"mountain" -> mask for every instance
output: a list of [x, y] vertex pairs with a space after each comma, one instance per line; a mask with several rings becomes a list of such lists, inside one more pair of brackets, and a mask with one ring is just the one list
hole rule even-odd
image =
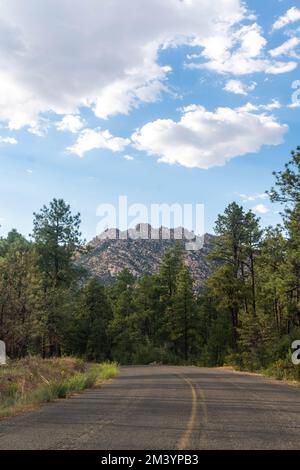
[[207, 255], [212, 251], [212, 247], [214, 236], [206, 233], [203, 238], [195, 238], [194, 234], [190, 232], [184, 232], [182, 227], [169, 230], [163, 227], [156, 229], [147, 224], [138, 224], [135, 229], [131, 229], [123, 232], [116, 229], [110, 229], [95, 238], [87, 244], [85, 252], [78, 260], [79, 264], [87, 270], [88, 274], [92, 275], [100, 279], [103, 284], [110, 284], [115, 280], [117, 276], [124, 268], [128, 268], [134, 276], [139, 277], [146, 273], [153, 274], [158, 270], [161, 259], [164, 252], [175, 244], [180, 233], [181, 237], [180, 243], [185, 247], [191, 245], [185, 245], [194, 237], [194, 241], [202, 241], [203, 245], [202, 248], [193, 250], [184, 250], [185, 261], [190, 268], [195, 284], [195, 288], [199, 290], [212, 271], [213, 263], [207, 259]]

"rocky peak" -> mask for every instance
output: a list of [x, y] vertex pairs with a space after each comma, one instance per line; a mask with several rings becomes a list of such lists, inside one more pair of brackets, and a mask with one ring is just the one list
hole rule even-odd
[[[185, 246], [186, 243], [196, 239], [195, 235], [181, 227], [170, 229], [165, 227], [153, 228], [150, 224], [140, 223], [135, 228], [124, 231], [117, 229], [108, 229], [88, 243], [86, 253], [79, 260], [80, 264], [92, 275], [96, 276], [105, 284], [112, 283], [116, 277], [124, 268], [128, 268], [134, 276], [139, 277], [146, 273], [154, 274], [159, 268], [159, 265], [164, 252], [175, 244], [177, 240]], [[191, 251], [184, 251], [185, 255], [185, 260], [191, 271], [197, 289], [201, 288], [203, 284], [212, 271], [212, 263], [206, 256], [211, 252], [214, 236], [206, 233], [203, 238], [203, 248]]]

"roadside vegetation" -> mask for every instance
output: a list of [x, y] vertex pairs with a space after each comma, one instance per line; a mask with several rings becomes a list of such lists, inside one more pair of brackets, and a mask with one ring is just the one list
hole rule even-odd
[[[230, 203], [216, 221], [214, 249], [209, 257], [216, 267], [201, 292], [195, 292], [191, 275], [185, 263], [185, 253], [180, 242], [164, 254], [159, 271], [154, 275], [146, 275], [137, 281], [127, 269], [121, 273], [113, 286], [102, 286], [97, 279], [88, 277], [74, 261], [84, 246], [80, 231], [80, 214], [72, 214], [70, 206], [63, 201], [55, 199], [34, 215], [32, 235], [30, 241], [14, 230], [0, 240], [0, 338], [6, 342], [8, 356], [12, 359], [38, 355], [45, 359], [63, 356], [79, 357], [86, 361], [113, 361], [129, 364], [146, 363], [193, 364], [207, 366], [231, 365], [242, 370], [261, 371], [277, 377], [299, 380], [299, 367], [291, 363], [291, 343], [300, 337], [300, 146], [293, 154], [283, 170], [274, 174], [275, 184], [268, 194], [271, 201], [282, 206], [282, 224], [275, 227], [262, 228], [258, 217], [235, 202]], [[65, 387], [75, 387], [76, 378], [66, 376], [67, 385], [62, 386], [60, 394], [65, 395]], [[20, 386], [16, 391], [13, 382], [7, 398], [20, 395]]]
[[42, 359], [37, 357], [26, 357], [26, 358], [14, 361], [10, 361], [8, 365], [0, 367], [0, 418], [10, 416], [34, 407], [42, 403], [46, 403], [59, 398], [65, 398], [75, 393], [80, 392], [85, 389], [100, 385], [102, 381], [110, 378], [116, 375], [118, 370], [117, 365], [113, 363], [93, 364], [87, 367], [82, 360], [71, 358]]

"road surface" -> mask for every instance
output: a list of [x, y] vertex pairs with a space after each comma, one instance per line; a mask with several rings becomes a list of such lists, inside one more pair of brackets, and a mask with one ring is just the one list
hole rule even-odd
[[146, 450], [173, 449], [300, 449], [300, 388], [255, 375], [237, 373], [221, 369], [212, 369], [189, 367], [152, 366], [122, 367], [118, 377], [103, 385], [101, 389], [93, 389], [68, 399], [43, 406], [37, 410], [12, 418], [0, 422], [0, 449], [49, 449]]

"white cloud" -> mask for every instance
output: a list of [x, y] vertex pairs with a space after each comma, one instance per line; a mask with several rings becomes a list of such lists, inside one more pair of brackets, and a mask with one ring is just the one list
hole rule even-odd
[[72, 133], [76, 133], [80, 131], [84, 126], [84, 122], [82, 120], [79, 115], [65, 115], [62, 120], [56, 123], [56, 126], [59, 131], [67, 131]]
[[294, 50], [300, 43], [300, 38], [294, 37], [288, 40], [278, 47], [271, 50], [269, 52], [272, 57], [277, 57], [282, 55], [286, 55], [288, 54], [293, 57], [297, 57], [297, 56], [294, 51]]
[[265, 49], [268, 41], [263, 37], [261, 28], [256, 22], [254, 24], [243, 26], [225, 37], [222, 36], [213, 38], [208, 38], [204, 46], [204, 51], [198, 56], [208, 60], [205, 62], [193, 62], [186, 64], [186, 67], [192, 69], [201, 69], [205, 68], [215, 72], [223, 74], [226, 73], [238, 75], [240, 76], [260, 72], [271, 74], [278, 74], [290, 72], [297, 67], [297, 63], [293, 61], [286, 62], [270, 59], [266, 54]]
[[259, 204], [257, 205], [252, 208], [253, 212], [260, 214], [265, 214], [269, 212], [269, 209], [263, 204]]
[[236, 109], [240, 110], [238, 111], [247, 112], [268, 111], [271, 111], [276, 109], [280, 109], [282, 106], [280, 102], [276, 99], [273, 99], [270, 103], [264, 104], [254, 104], [249, 102], [242, 106]]
[[260, 193], [258, 194], [253, 194], [249, 195], [243, 194], [239, 194], [240, 198], [245, 202], [252, 202], [258, 200], [263, 200], [268, 199], [268, 194], [266, 193]]
[[29, 126], [28, 128], [28, 132], [39, 137], [44, 137], [47, 133], [50, 126], [50, 122], [48, 119], [42, 118], [38, 118], [37, 120], [32, 122]]
[[288, 108], [295, 109], [300, 107], [300, 100], [298, 101], [293, 102], [288, 105]]
[[209, 112], [203, 106], [192, 105], [183, 109], [181, 118], [178, 122], [168, 119], [159, 119], [145, 125], [133, 134], [132, 139], [135, 147], [140, 150], [145, 151], [150, 155], [159, 156], [159, 161], [172, 164], [176, 163], [186, 167], [196, 167], [205, 169], [215, 166], [221, 166], [231, 159], [240, 155], [259, 151], [264, 144], [271, 145], [277, 145], [283, 142], [283, 137], [289, 126], [277, 122], [276, 118], [265, 113], [259, 114], [240, 109], [219, 108], [214, 112]]
[[118, 137], [114, 137], [108, 130], [94, 129], [84, 129], [80, 134], [76, 142], [73, 146], [67, 148], [68, 152], [78, 155], [79, 157], [83, 157], [85, 153], [91, 150], [96, 149], [105, 149], [109, 150], [113, 152], [118, 152], [123, 151], [125, 147], [129, 144], [130, 140]]
[[300, 10], [295, 7], [291, 7], [285, 14], [278, 18], [276, 22], [273, 25], [273, 30], [277, 30], [282, 28], [290, 24], [300, 20]]
[[202, 66], [221, 73], [226, 72], [241, 75], [254, 72], [281, 73], [290, 71], [297, 65], [293, 62], [278, 62], [264, 56], [266, 41], [259, 26], [255, 23], [245, 26], [241, 26], [243, 20], [254, 21], [254, 16], [248, 13], [242, 0], [130, 0], [130, 5], [122, 0], [44, 0], [40, 2], [33, 0], [0, 0], [1, 17], [0, 22], [0, 120], [7, 121], [10, 129], [18, 129], [26, 125], [35, 133], [40, 114], [51, 112], [60, 115], [76, 115], [82, 105], [92, 109], [97, 117], [105, 119], [118, 113], [127, 114], [142, 103], [150, 103], [159, 99], [167, 87], [167, 80], [171, 70], [168, 65], [163, 66], [158, 63], [158, 54], [161, 49], [182, 44], [202, 49], [201, 57], [207, 62]]
[[168, 90], [164, 84], [171, 67], [160, 67], [154, 63], [155, 58], [147, 59], [147, 51], [145, 54], [145, 62], [140, 71], [136, 70], [135, 73], [125, 79], [117, 80], [103, 88], [96, 99], [94, 110], [96, 116], [103, 119], [107, 119], [111, 116], [119, 113], [128, 114], [133, 108], [137, 108], [141, 102], [147, 103], [151, 103], [160, 99], [162, 92]]
[[15, 138], [11, 137], [1, 137], [0, 135], [0, 144], [10, 144], [14, 145], [17, 144], [17, 140]]
[[280, 109], [282, 106], [280, 102], [278, 100], [274, 99], [269, 103], [264, 105], [258, 105], [258, 109], [266, 110], [267, 111], [271, 111], [275, 109]]
[[53, 112], [60, 115], [76, 114], [81, 106], [91, 107], [98, 117], [106, 118], [117, 113], [126, 113], [143, 102], [151, 102], [158, 99], [166, 86], [165, 81], [171, 68], [159, 65], [157, 58], [159, 49], [182, 44], [201, 45], [210, 38], [230, 35], [230, 30], [248, 15], [241, 0], [182, 0], [130, 0], [130, 6], [122, 0], [71, 0], [44, 0], [40, 2], [33, 0], [22, 1], [18, 0], [0, 0], [1, 17], [0, 22], [0, 120], [8, 121], [10, 129], [18, 129], [24, 126], [33, 126], [40, 113]]
[[134, 157], [130, 155], [124, 155], [124, 159], [128, 160], [129, 161], [133, 161], [134, 159]]
[[244, 96], [248, 95], [248, 92], [253, 91], [256, 87], [256, 82], [252, 82], [250, 85], [245, 84], [239, 80], [235, 80], [233, 79], [228, 81], [225, 85], [224, 90], [235, 94], [246, 95]]

